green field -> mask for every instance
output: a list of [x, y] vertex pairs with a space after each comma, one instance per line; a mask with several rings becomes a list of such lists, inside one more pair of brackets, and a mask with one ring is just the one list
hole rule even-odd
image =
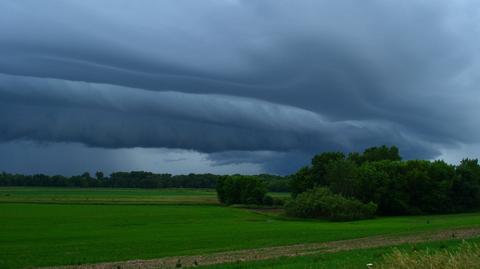
[[[68, 204], [143, 204], [147, 205], [154, 204], [172, 204], [176, 205], [183, 204], [192, 204], [196, 205], [203, 204], [218, 204], [216, 191], [212, 189], [155, 189], [99, 188], [66, 188], [44, 187], [0, 187], [0, 202], [17, 203], [45, 203]], [[272, 196], [282, 198], [289, 197], [289, 193], [268, 193]]]
[[[452, 215], [379, 218], [372, 220], [338, 223], [287, 219], [280, 216], [268, 215], [245, 209], [225, 207], [210, 203], [215, 197], [215, 193], [208, 190], [156, 190], [31, 188], [1, 188], [0, 193], [2, 199], [0, 205], [0, 268], [20, 268], [53, 265], [90, 263], [96, 262], [156, 258], [168, 256], [199, 254], [238, 249], [312, 242], [321, 242], [383, 234], [413, 233], [447, 228], [480, 226], [480, 213]], [[137, 203], [137, 199], [142, 200], [141, 204], [127, 204]]]
[[41, 187], [36, 188], [30, 187], [0, 187], [0, 202], [44, 203], [77, 204], [218, 204], [217, 198], [215, 190], [207, 189], [148, 189], [94, 188], [63, 188]]

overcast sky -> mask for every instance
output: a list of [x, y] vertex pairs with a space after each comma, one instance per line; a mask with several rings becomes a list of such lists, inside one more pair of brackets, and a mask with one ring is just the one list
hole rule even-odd
[[382, 144], [397, 145], [405, 158], [443, 159], [455, 163], [463, 157], [477, 157], [480, 153], [480, 5], [479, 1], [447, 0], [415, 1], [377, 0], [302, 1], [298, 0], [164, 0], [101, 0], [1, 0], [0, 5], [0, 170], [25, 173], [78, 174], [86, 171], [143, 170], [174, 173], [205, 172], [222, 173], [289, 173], [308, 163], [313, 154], [324, 151], [351, 151]]

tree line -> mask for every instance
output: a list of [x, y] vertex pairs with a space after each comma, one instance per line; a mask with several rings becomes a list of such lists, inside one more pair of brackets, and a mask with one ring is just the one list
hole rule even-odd
[[[291, 208], [291, 215], [306, 215], [298, 211], [305, 210], [302, 206], [313, 207], [320, 204], [319, 200], [328, 195], [315, 195], [315, 188], [325, 188], [332, 194], [355, 202], [375, 205], [378, 215], [398, 215], [466, 212], [480, 209], [480, 167], [478, 160], [465, 159], [458, 165], [449, 164], [443, 161], [413, 160], [402, 161], [397, 147], [380, 146], [367, 149], [362, 153], [351, 153], [347, 155], [340, 152], [327, 152], [314, 156], [310, 165], [302, 168], [292, 176], [291, 187], [292, 195]], [[314, 211], [311, 216], [319, 213]], [[318, 212], [324, 209], [319, 207]], [[303, 202], [308, 200], [310, 204]]]
[[[0, 173], [0, 186], [31, 186], [54, 187], [81, 187], [85, 188], [96, 187], [121, 188], [215, 188], [219, 179], [225, 177], [221, 175], [209, 174], [194, 174], [182, 175], [160, 174], [150, 172], [138, 171], [130, 172], [115, 172], [106, 177], [102, 172], [97, 172], [93, 177], [88, 172], [79, 175], [68, 177], [60, 175], [51, 176], [42, 174], [29, 175], [4, 173]], [[288, 177], [265, 174], [251, 176], [265, 183], [266, 188], [270, 191], [285, 192], [289, 192], [289, 181]]]
[[59, 175], [51, 176], [41, 174], [33, 175], [11, 174], [4, 172], [0, 174], [0, 186], [110, 187], [131, 188], [216, 188], [220, 202], [227, 204], [248, 204], [275, 205], [282, 204], [266, 194], [270, 191], [285, 192], [290, 191], [293, 197], [285, 204], [286, 214], [298, 217], [321, 217], [334, 220], [345, 220], [367, 218], [377, 215], [396, 215], [449, 213], [466, 212], [480, 209], [480, 166], [477, 159], [464, 159], [456, 166], [443, 161], [413, 160], [402, 160], [397, 147], [380, 146], [367, 149], [361, 153], [324, 152], [313, 157], [310, 165], [302, 168], [294, 174], [286, 177], [265, 174], [250, 176], [234, 175], [228, 176], [209, 174], [194, 174], [182, 175], [160, 174], [140, 171], [124, 172], [115, 172], [106, 177], [101, 171], [92, 176], [88, 173], [76, 176], [67, 177]]
[[[292, 198], [285, 203], [285, 214], [295, 217], [310, 218], [321, 218], [337, 221], [342, 221], [371, 218], [377, 215], [437, 214], [467, 212], [480, 209], [480, 166], [477, 160], [465, 159], [458, 165], [452, 165], [440, 160], [433, 161], [423, 160], [402, 160], [397, 147], [380, 146], [366, 149], [363, 153], [324, 152], [313, 157], [310, 165], [302, 168], [298, 172], [291, 176], [290, 187]], [[217, 185], [217, 192], [221, 203], [228, 204], [254, 204], [261, 205], [282, 204], [273, 202], [266, 192], [264, 182], [247, 176], [231, 176], [220, 179]]]

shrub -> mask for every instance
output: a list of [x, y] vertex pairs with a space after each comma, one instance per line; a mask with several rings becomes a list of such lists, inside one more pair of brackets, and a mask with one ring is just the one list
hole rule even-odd
[[377, 204], [371, 203], [366, 204], [355, 199], [347, 198], [337, 194], [333, 194], [328, 188], [316, 188], [300, 194], [285, 205], [286, 215], [305, 218], [324, 218], [333, 221], [346, 221], [373, 218], [377, 209]]
[[273, 206], [283, 206], [285, 203], [285, 198], [273, 197]]
[[263, 199], [262, 204], [268, 206], [272, 206], [274, 204], [274, 200], [273, 197], [272, 197], [269, 195], [265, 195]]

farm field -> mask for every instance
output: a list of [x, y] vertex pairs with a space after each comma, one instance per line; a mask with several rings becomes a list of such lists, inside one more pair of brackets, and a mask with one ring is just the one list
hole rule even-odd
[[[0, 204], [0, 268], [27, 268], [43, 266], [78, 264], [137, 259], [151, 259], [171, 256], [205, 254], [224, 251], [296, 244], [301, 243], [316, 243], [378, 235], [413, 233], [465, 227], [480, 227], [480, 213], [433, 216], [391, 217], [352, 222], [334, 223], [323, 221], [309, 221], [284, 218], [280, 216], [239, 208], [225, 207], [205, 201], [215, 198], [215, 193], [210, 190], [157, 190], [100, 189], [28, 188], [2, 188], [0, 192], [2, 197]], [[137, 198], [144, 198], [143, 204], [133, 204]], [[52, 197], [57, 197], [56, 203], [51, 203]]]
[[63, 204], [67, 203], [76, 204], [218, 204], [217, 198], [215, 190], [209, 189], [138, 189], [116, 188], [66, 188], [44, 187], [0, 187], [0, 202], [42, 203], [56, 203]]
[[[212, 189], [156, 189], [100, 188], [66, 188], [44, 187], [0, 187], [0, 202], [21, 203], [46, 203], [69, 204], [173, 204], [177, 205], [184, 204], [219, 204], [218, 201], [216, 191]], [[289, 193], [268, 193], [274, 197], [288, 197]]]

